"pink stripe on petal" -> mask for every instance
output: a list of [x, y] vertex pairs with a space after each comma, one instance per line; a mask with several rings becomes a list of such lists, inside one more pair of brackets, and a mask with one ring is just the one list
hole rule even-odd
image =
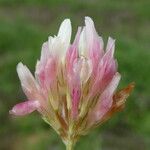
[[77, 59], [79, 54], [78, 53], [78, 45], [81, 31], [81, 27], [79, 27], [74, 41], [73, 43], [68, 50], [66, 56], [66, 69], [68, 74], [70, 75], [72, 73], [73, 69], [73, 64], [76, 59]]
[[119, 73], [116, 73], [113, 78], [111, 82], [110, 82], [108, 86], [103, 93], [100, 98], [100, 108], [101, 106], [100, 110], [103, 109], [105, 109], [107, 112], [107, 108], [108, 109], [111, 107], [112, 103], [112, 98], [115, 91], [119, 83], [121, 77]]
[[23, 102], [16, 105], [12, 108], [13, 109], [9, 111], [10, 114], [18, 116], [23, 116], [31, 113], [36, 110], [40, 107], [40, 105], [39, 101], [28, 100], [28, 101]]
[[109, 83], [111, 81], [117, 70], [116, 61], [115, 60], [111, 60], [109, 65], [108, 63], [104, 71], [103, 77], [101, 81], [100, 87], [100, 91], [103, 91], [105, 88]]
[[74, 88], [72, 92], [72, 110], [71, 108], [73, 118], [76, 118], [78, 114], [78, 109], [79, 103], [81, 92], [79, 88]]
[[35, 74], [36, 78], [42, 87], [44, 86], [44, 82], [45, 78], [44, 68], [46, 64], [49, 57], [50, 57], [50, 53], [48, 45], [48, 42], [46, 42], [42, 45], [41, 56], [40, 61], [37, 61]]
[[119, 73], [116, 73], [110, 83], [100, 97], [99, 100], [96, 105], [94, 109], [92, 110], [91, 111], [88, 116], [89, 127], [90, 126], [91, 126], [98, 122], [100, 122], [103, 117], [110, 109], [112, 105], [113, 101], [113, 98], [112, 100], [115, 91], [119, 83], [121, 77]]
[[92, 78], [94, 79], [96, 75], [97, 70], [97, 66], [98, 66], [100, 60], [104, 54], [103, 48], [104, 42], [103, 44], [103, 39], [97, 34], [94, 24], [93, 20], [89, 17], [85, 17], [85, 24], [86, 40], [87, 43], [86, 43], [88, 51], [88, 57], [91, 59], [93, 67]]
[[[36, 79], [41, 87], [44, 87], [45, 75], [45, 70], [44, 72], [45, 64], [43, 64], [39, 61], [38, 61], [36, 66], [36, 70], [35, 75]], [[45, 61], [45, 63], [46, 63], [46, 62]]]
[[95, 108], [92, 112], [93, 115], [92, 116], [94, 115], [95, 116], [94, 120], [96, 121], [99, 120], [108, 112], [112, 105], [113, 100], [112, 98], [115, 91], [119, 83], [121, 77], [119, 73], [116, 73], [111, 81], [103, 93], [100, 97], [98, 103], [97, 103]]
[[115, 41], [113, 39], [109, 38], [108, 43], [109, 43], [107, 47], [107, 51], [103, 57], [102, 58], [97, 68], [96, 74], [95, 77], [95, 81], [93, 85], [94, 90], [95, 92], [95, 88], [96, 89], [100, 91], [104, 90], [104, 89], [111, 80], [115, 73], [116, 73], [117, 69], [117, 64], [115, 60], [113, 59], [114, 49], [114, 43]]
[[56, 59], [52, 58], [49, 58], [47, 63], [45, 67], [45, 84], [47, 88], [50, 88], [51, 84], [54, 80], [56, 77], [57, 68]]
[[[115, 40], [110, 37], [109, 36], [108, 41], [106, 48], [106, 55], [109, 55], [107, 57], [109, 58], [107, 59], [113, 58], [114, 53], [115, 49]], [[107, 54], [107, 53], [108, 53], [109, 54]]]

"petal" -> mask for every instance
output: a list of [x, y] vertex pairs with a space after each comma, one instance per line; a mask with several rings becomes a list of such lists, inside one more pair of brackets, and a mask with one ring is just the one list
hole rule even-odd
[[48, 43], [50, 54], [54, 56], [62, 56], [64, 53], [64, 46], [61, 41], [61, 40], [58, 36], [52, 37], [51, 35], [48, 39]]
[[108, 57], [109, 55], [109, 58], [113, 58], [115, 47], [115, 40], [113, 38], [109, 37], [108, 40], [108, 42], [106, 48], [106, 54], [109, 53]]
[[[38, 59], [36, 66], [35, 76], [37, 80], [39, 80], [38, 77], [39, 74], [43, 74], [41, 73], [42, 71], [43, 73], [43, 69], [45, 66], [49, 57], [50, 57], [50, 51], [48, 46], [48, 42], [45, 42], [42, 46], [41, 54], [40, 61]], [[42, 75], [42, 79], [43, 78], [45, 77]]]
[[61, 23], [58, 33], [57, 37], [58, 36], [61, 40], [61, 42], [62, 40], [64, 44], [65, 43], [67, 47], [68, 47], [70, 43], [72, 30], [71, 23], [70, 19], [66, 19]]
[[81, 27], [79, 27], [77, 32], [76, 35], [75, 39], [73, 43], [67, 51], [66, 58], [66, 65], [67, 73], [70, 74], [72, 73], [73, 67], [73, 62], [77, 59], [78, 55], [78, 45], [81, 31]]
[[121, 76], [118, 72], [114, 75], [114, 76], [112, 80], [107, 87], [100, 98], [101, 100], [100, 99], [101, 106], [108, 107], [110, 107], [112, 102], [109, 101], [109, 98], [113, 98], [112, 97], [119, 83]]
[[[115, 40], [114, 40], [111, 38], [108, 39], [107, 49], [106, 53], [105, 53], [97, 66], [96, 65], [97, 70], [95, 74], [95, 78], [94, 78], [95, 80], [93, 86], [94, 91], [97, 91], [94, 89], [98, 89], [99, 91], [103, 91], [105, 88], [109, 83], [113, 77], [117, 70], [117, 61], [113, 58], [115, 46]], [[96, 60], [94, 59], [93, 59], [94, 61]]]
[[96, 94], [98, 91], [98, 93], [102, 93], [110, 82], [115, 74], [117, 70], [117, 65], [116, 61], [112, 59], [110, 60], [105, 60], [103, 57], [97, 68], [97, 71], [94, 79], [93, 84], [91, 88], [91, 93]]
[[100, 117], [99, 115], [100, 118], [99, 119], [109, 110], [112, 105], [112, 101], [113, 103], [112, 98], [114, 93], [119, 83], [121, 76], [119, 73], [116, 73], [113, 78], [109, 85], [108, 86], [105, 90], [100, 98], [100, 100], [97, 105], [97, 107], [99, 107], [98, 115], [99, 113]]
[[86, 36], [88, 47], [90, 50], [92, 48], [94, 40], [95, 40], [96, 32], [94, 25], [94, 24], [93, 20], [89, 17], [85, 17], [85, 31], [86, 29], [85, 33], [86, 31]]
[[55, 59], [53, 58], [49, 58], [45, 67], [45, 83], [47, 88], [49, 89], [51, 85], [51, 84], [54, 80], [56, 78], [57, 68], [57, 64]]
[[80, 77], [80, 79], [83, 84], [87, 82], [87, 81], [90, 77], [92, 72], [92, 64], [90, 60], [85, 58], [86, 57], [82, 57], [78, 59], [74, 62], [73, 70], [76, 75], [78, 74]]
[[74, 118], [76, 118], [78, 114], [78, 108], [80, 100], [81, 92], [80, 88], [78, 87], [74, 87], [74, 89], [72, 91], [72, 107], [71, 111], [73, 119]]
[[103, 116], [108, 112], [112, 105], [113, 101], [113, 95], [119, 83], [121, 76], [119, 73], [116, 73], [113, 78], [112, 80], [103, 93], [100, 97], [99, 100], [89, 116], [90, 121], [91, 123], [89, 124], [93, 124], [97, 122], [98, 121], [100, 121]]
[[39, 101], [29, 100], [24, 102], [23, 102], [16, 105], [12, 108], [13, 109], [9, 111], [10, 114], [18, 116], [23, 116], [31, 113], [36, 110], [40, 107], [40, 105]]
[[103, 52], [103, 45], [104, 45], [102, 37], [99, 36], [96, 31], [93, 20], [89, 17], [85, 17], [85, 26], [86, 24], [85, 28], [86, 32], [86, 36], [88, 48], [90, 51], [90, 53], [97, 53], [97, 56], [100, 56], [98, 57], [102, 56]]
[[59, 50], [62, 51], [63, 55], [63, 60], [65, 56], [67, 51], [70, 44], [71, 36], [72, 32], [72, 28], [70, 19], [65, 19], [61, 24], [57, 35], [61, 42], [63, 46], [62, 45], [62, 49]]
[[17, 72], [22, 85], [26, 86], [24, 87], [29, 87], [29, 88], [33, 86], [36, 86], [36, 83], [34, 78], [29, 70], [26, 66], [21, 63], [20, 62], [17, 66]]
[[34, 95], [37, 95], [38, 91], [38, 85], [31, 73], [28, 68], [21, 63], [20, 62], [17, 66], [17, 71], [19, 78], [21, 82], [22, 87], [26, 95], [29, 99], [35, 99], [36, 96]]
[[39, 85], [43, 86], [45, 78], [45, 75], [44, 70], [45, 64], [41, 63], [43, 62], [37, 61], [35, 75], [36, 80], [39, 84]]
[[113, 97], [113, 102], [112, 106], [107, 113], [105, 113], [101, 119], [102, 120], [98, 123], [100, 124], [109, 119], [114, 113], [119, 111], [123, 109], [121, 108], [124, 108], [124, 105], [126, 100], [132, 91], [135, 85], [136, 84], [132, 83], [130, 84], [125, 88], [121, 90], [120, 91], [115, 93]]
[[88, 54], [88, 57], [91, 59], [93, 67], [92, 76], [93, 79], [95, 79], [96, 74], [98, 65], [100, 61], [100, 60], [104, 54], [104, 49], [103, 51], [104, 43], [102, 37], [100, 37], [96, 31], [93, 20], [89, 17], [85, 17], [85, 27], [86, 43], [87, 48], [86, 50]]
[[49, 47], [48, 46], [48, 42], [46, 42], [42, 45], [41, 56], [40, 61], [43, 63], [45, 63], [50, 55]]
[[85, 31], [85, 27], [83, 27], [80, 37], [79, 42], [79, 52], [80, 56], [84, 56], [87, 57], [88, 55], [88, 51], [87, 44]]
[[59, 36], [52, 37], [50, 36], [48, 40], [49, 52], [50, 50], [50, 55], [58, 59], [59, 60], [64, 62], [64, 58], [65, 58], [68, 47], [68, 44], [66, 47], [66, 43], [63, 43], [63, 42], [60, 38]]
[[68, 19], [66, 19], [61, 23], [57, 36], [52, 37], [51, 35], [48, 39], [48, 45], [50, 53], [55, 56], [60, 58], [60, 59], [64, 61], [64, 58], [66, 54], [68, 48], [70, 44], [72, 29], [71, 25], [71, 21]]
[[77, 45], [79, 42], [81, 31], [82, 28], [80, 27], [79, 26], [76, 34], [75, 39], [73, 43], [73, 45]]
[[107, 86], [112, 79], [115, 74], [117, 70], [117, 65], [115, 60], [111, 60], [110, 62], [105, 65], [107, 66], [105, 66], [103, 71], [102, 78], [100, 85], [100, 91], [103, 91]]

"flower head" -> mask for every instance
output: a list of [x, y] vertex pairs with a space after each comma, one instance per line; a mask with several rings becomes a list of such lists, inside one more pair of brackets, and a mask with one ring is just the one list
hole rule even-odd
[[102, 123], [112, 116], [113, 113], [121, 109], [124, 105], [126, 99], [133, 88], [134, 85], [132, 84], [120, 91], [116, 93], [116, 89], [119, 83], [121, 75], [117, 71], [117, 62], [114, 57], [115, 44], [115, 40], [109, 37], [105, 51], [103, 40], [97, 33], [95, 29], [94, 24], [91, 18], [85, 16], [85, 25], [83, 28], [79, 27], [73, 44], [70, 44], [72, 28], [71, 30], [71, 23], [69, 19], [65, 19], [62, 23], [58, 32], [57, 36], [49, 37], [47, 42], [43, 43], [40, 60], [37, 63], [35, 73], [35, 77], [31, 74], [28, 68], [21, 63], [17, 64], [17, 70], [19, 78], [21, 82], [22, 88], [27, 98], [25, 102], [15, 105], [9, 113], [20, 116], [26, 115], [36, 110], [41, 114], [43, 118], [61, 137], [66, 144], [70, 139], [74, 144], [81, 135], [85, 135], [90, 129]]

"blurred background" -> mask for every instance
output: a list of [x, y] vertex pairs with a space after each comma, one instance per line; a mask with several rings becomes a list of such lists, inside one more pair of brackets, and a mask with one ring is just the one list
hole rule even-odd
[[69, 18], [72, 20], [73, 32], [73, 36], [75, 33], [78, 25], [83, 25], [84, 21], [84, 16], [89, 16], [93, 18], [97, 30], [102, 37], [103, 35], [106, 44], [108, 36], [111, 36], [116, 39], [116, 52], [115, 54], [119, 64], [119, 71], [122, 75], [122, 79], [119, 88], [121, 88], [133, 81], [137, 84], [134, 91], [126, 103], [126, 108], [121, 112], [115, 115], [106, 123], [89, 134], [88, 136], [82, 137], [76, 146], [76, 150], [101, 150], [149, 150], [150, 146], [150, 1], [148, 0], [63, 0], [0, 0], [0, 150], [66, 150], [60, 139], [56, 134], [40, 117], [36, 112], [26, 117], [16, 118], [11, 117], [8, 113], [9, 109], [15, 104], [25, 99], [25, 97], [21, 89], [20, 83], [16, 71], [16, 64], [21, 61], [25, 64], [34, 72], [34, 68], [36, 61], [40, 56], [40, 52], [42, 43], [47, 40], [48, 36], [56, 34], [61, 22], [64, 18]]

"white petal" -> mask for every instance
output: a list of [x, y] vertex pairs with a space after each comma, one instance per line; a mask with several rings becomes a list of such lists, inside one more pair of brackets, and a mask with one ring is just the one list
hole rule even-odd
[[95, 29], [93, 20], [89, 17], [85, 17], [85, 21], [86, 31], [86, 37], [88, 42], [91, 42], [89, 43], [87, 44], [91, 44], [92, 41], [93, 42], [96, 31]]
[[49, 50], [51, 55], [57, 56], [62, 60], [64, 60], [66, 53], [70, 44], [72, 30], [71, 23], [70, 19], [66, 19], [61, 23], [57, 36], [52, 37], [51, 35], [48, 40], [48, 44]]
[[71, 23], [70, 19], [66, 19], [61, 23], [58, 33], [57, 37], [58, 36], [59, 37], [63, 44], [65, 44], [65, 46], [67, 49], [70, 43], [72, 30]]
[[79, 43], [79, 52], [80, 56], [84, 56], [87, 57], [88, 55], [87, 44], [86, 39], [85, 28], [84, 26], [80, 36]]
[[46, 43], [43, 43], [41, 52], [41, 56], [40, 61], [43, 63], [45, 63], [47, 60], [50, 54], [49, 49], [48, 42], [44, 42]]
[[84, 26], [80, 36], [79, 45], [79, 49], [80, 55], [87, 57], [88, 57], [89, 49], [92, 45], [93, 41], [93, 39], [94, 33], [93, 35], [94, 24], [91, 18], [89, 17], [85, 17], [85, 28]]
[[50, 50], [51, 55], [60, 57], [60, 58], [64, 56], [65, 55], [66, 47], [62, 42], [60, 38], [60, 37], [57, 36], [53, 37], [50, 36], [48, 40], [49, 48], [49, 52]]
[[104, 42], [102, 37], [100, 36], [99, 35], [100, 46], [100, 50], [102, 50], [103, 52], [104, 46]]
[[111, 57], [113, 57], [115, 48], [115, 40], [113, 38], [109, 37], [108, 40], [106, 48], [106, 52], [111, 51]]
[[30, 83], [32, 82], [33, 83], [34, 82], [34, 78], [29, 70], [26, 66], [21, 63], [20, 62], [17, 66], [17, 71], [19, 78], [21, 82], [21, 84], [26, 85], [32, 84]]

